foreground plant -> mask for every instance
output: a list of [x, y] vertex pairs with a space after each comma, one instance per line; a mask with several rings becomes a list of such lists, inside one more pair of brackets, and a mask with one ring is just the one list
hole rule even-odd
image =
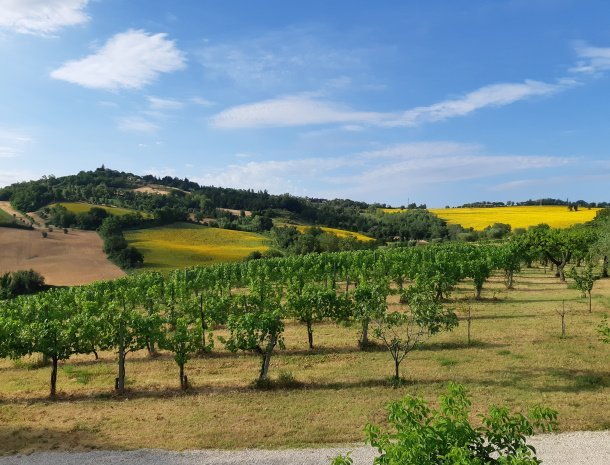
[[[366, 426], [367, 442], [378, 449], [380, 454], [374, 461], [374, 465], [537, 465], [543, 462], [536, 457], [536, 452], [533, 446], [527, 444], [527, 437], [538, 431], [550, 432], [556, 426], [557, 412], [546, 407], [535, 407], [527, 417], [519, 413], [511, 414], [507, 407], [491, 407], [486, 415], [481, 415], [481, 427], [473, 427], [468, 420], [471, 404], [464, 387], [454, 383], [449, 383], [447, 393], [440, 398], [440, 406], [438, 410], [431, 409], [423, 399], [407, 395], [403, 400], [390, 404], [388, 408], [388, 422], [394, 427], [395, 432], [383, 432], [380, 427], [369, 424]], [[332, 465], [349, 465], [353, 463], [352, 459], [348, 455], [335, 458]]]

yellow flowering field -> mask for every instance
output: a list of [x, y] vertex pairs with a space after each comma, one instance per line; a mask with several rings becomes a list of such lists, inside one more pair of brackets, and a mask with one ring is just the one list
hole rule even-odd
[[124, 235], [129, 244], [137, 248], [144, 256], [144, 269], [167, 270], [184, 267], [242, 260], [254, 251], [264, 251], [268, 249], [267, 240], [264, 236], [254, 233], [215, 228], [186, 223], [177, 223], [172, 225], [138, 230], [125, 231]]
[[[576, 211], [569, 211], [566, 206], [511, 206], [510, 207], [470, 208], [429, 209], [429, 211], [451, 224], [459, 224], [466, 228], [472, 227], [476, 230], [482, 230], [486, 227], [495, 223], [501, 223], [510, 224], [513, 230], [517, 228], [527, 228], [541, 223], [545, 223], [552, 227], [565, 228], [575, 224], [584, 223], [593, 219], [599, 209], [580, 209]], [[402, 211], [399, 209], [383, 209], [387, 213], [392, 213]]]
[[[360, 241], [365, 242], [370, 241], [374, 241], [375, 239], [364, 235], [359, 233], [354, 232], [340, 229], [325, 227], [318, 227], [324, 231], [333, 234], [341, 238], [352, 237]], [[306, 230], [311, 228], [311, 226], [296, 226], [296, 229], [303, 234]]]

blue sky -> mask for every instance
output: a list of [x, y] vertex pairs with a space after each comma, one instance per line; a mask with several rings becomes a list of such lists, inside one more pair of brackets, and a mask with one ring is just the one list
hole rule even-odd
[[609, 201], [610, 169], [610, 3], [603, 1], [533, 0], [493, 1], [305, 1], [0, 0], [0, 185], [52, 174], [59, 176], [104, 165], [118, 170], [184, 177], [209, 185], [249, 188], [327, 198], [337, 197], [402, 205], [410, 201], [438, 207], [479, 200], [519, 200], [547, 197]]

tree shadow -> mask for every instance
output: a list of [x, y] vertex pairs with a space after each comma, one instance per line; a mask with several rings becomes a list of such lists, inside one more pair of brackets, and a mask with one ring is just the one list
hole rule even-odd
[[[117, 445], [106, 442], [99, 433], [99, 429], [95, 426], [78, 423], [73, 427], [69, 429], [61, 429], [25, 426], [17, 426], [0, 425], [0, 455], [7, 454], [19, 454], [25, 451], [29, 454], [33, 450], [40, 452], [65, 449], [72, 450], [117, 449]], [[15, 457], [15, 463], [21, 463], [19, 457]], [[44, 463], [40, 461], [31, 461], [35, 463]]]
[[488, 349], [506, 347], [509, 345], [507, 344], [495, 343], [473, 340], [470, 345], [466, 341], [462, 342], [433, 342], [420, 345], [417, 350], [426, 352], [427, 351], [435, 352], [440, 351], [461, 350], [475, 348], [479, 348]]

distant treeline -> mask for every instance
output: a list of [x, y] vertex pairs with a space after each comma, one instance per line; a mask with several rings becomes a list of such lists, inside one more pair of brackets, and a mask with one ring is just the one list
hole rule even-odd
[[568, 206], [583, 208], [606, 208], [610, 207], [610, 202], [589, 202], [582, 200], [573, 201], [548, 198], [534, 200], [530, 199], [526, 201], [518, 202], [511, 201], [503, 202], [495, 202], [483, 201], [464, 204], [454, 208], [486, 208], [512, 206], [563, 206], [570, 207]]

